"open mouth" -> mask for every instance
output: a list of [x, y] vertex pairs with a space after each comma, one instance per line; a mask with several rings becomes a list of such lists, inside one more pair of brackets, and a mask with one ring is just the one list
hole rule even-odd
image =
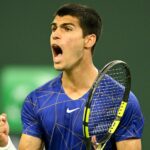
[[62, 55], [63, 52], [60, 46], [55, 44], [53, 44], [52, 47], [53, 52], [54, 56], [55, 57], [59, 55]]

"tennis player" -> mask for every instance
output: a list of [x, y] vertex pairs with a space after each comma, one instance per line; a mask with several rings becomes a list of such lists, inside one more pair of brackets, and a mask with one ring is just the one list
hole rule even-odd
[[[28, 95], [23, 105], [22, 112], [22, 119], [23, 129], [21, 139], [19, 145], [19, 150], [42, 150], [44, 146], [46, 150], [86, 150], [85, 145], [82, 127], [83, 108], [88, 97], [89, 90], [94, 82], [98, 74], [98, 70], [93, 63], [93, 57], [94, 48], [100, 36], [102, 25], [101, 19], [97, 12], [89, 7], [78, 4], [66, 4], [57, 10], [57, 11], [51, 24], [50, 44], [54, 63], [54, 68], [61, 71], [59, 76], [33, 91]], [[105, 150], [141, 150], [141, 140], [143, 128], [143, 116], [137, 99], [132, 92], [129, 97], [129, 102], [123, 118], [119, 127], [106, 146]], [[9, 129], [6, 116], [2, 113], [1, 117], [0, 132], [0, 150], [11, 150], [15, 149], [8, 135]]]

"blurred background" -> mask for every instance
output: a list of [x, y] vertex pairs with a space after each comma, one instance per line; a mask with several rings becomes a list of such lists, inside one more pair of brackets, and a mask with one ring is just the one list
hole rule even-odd
[[101, 15], [103, 22], [103, 31], [102, 36], [97, 45], [95, 50], [94, 61], [97, 67], [100, 68], [109, 61], [116, 59], [120, 59], [125, 61], [130, 65], [132, 76], [132, 90], [138, 98], [145, 118], [145, 125], [142, 142], [144, 150], [148, 149], [150, 123], [150, 119], [149, 115], [150, 111], [149, 106], [150, 102], [148, 101], [150, 88], [150, 37], [149, 39], [150, 31], [150, 8], [149, 10], [150, 1], [146, 0], [122, 0], [124, 1], [116, 0], [111, 1], [81, 0], [59, 0], [51, 1], [53, 0], [46, 1], [38, 0], [34, 1], [24, 0], [1, 0], [0, 3], [0, 113], [7, 112], [11, 130], [11, 136], [17, 147], [21, 132], [21, 128], [20, 114], [22, 103], [27, 95], [34, 89], [53, 78], [58, 74], [53, 68], [52, 59], [49, 44], [50, 26], [48, 25], [52, 22], [52, 17], [57, 8], [61, 5], [68, 2], [75, 2], [88, 5], [96, 9]]

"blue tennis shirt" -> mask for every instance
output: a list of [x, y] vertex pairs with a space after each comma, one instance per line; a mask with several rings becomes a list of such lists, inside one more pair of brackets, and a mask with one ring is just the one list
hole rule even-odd
[[[63, 89], [61, 79], [62, 75], [59, 76], [40, 87], [30, 93], [27, 97], [23, 105], [22, 112], [23, 133], [29, 135], [40, 138], [45, 144], [46, 150], [86, 150], [85, 144], [82, 126], [83, 114], [84, 106], [88, 97], [88, 92], [77, 100], [73, 100], [67, 96]], [[136, 98], [132, 92], [131, 92], [129, 97], [129, 101], [125, 113], [117, 130], [107, 144], [105, 149], [114, 150], [116, 149], [115, 142], [131, 138], [141, 138], [144, 124], [144, 121], [139, 104]]]

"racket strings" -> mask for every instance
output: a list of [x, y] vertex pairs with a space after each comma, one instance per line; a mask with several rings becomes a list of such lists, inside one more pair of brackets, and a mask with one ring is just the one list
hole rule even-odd
[[118, 109], [123, 98], [125, 89], [124, 89], [126, 82], [126, 69], [121, 66], [115, 66], [117, 67], [112, 67], [107, 73], [107, 75], [104, 75], [102, 79], [101, 78], [100, 83], [97, 83], [98, 85], [93, 94], [92, 100], [91, 103], [91, 111], [89, 121], [88, 127], [89, 125], [89, 130], [90, 136], [97, 135], [98, 140], [100, 140], [107, 132], [112, 123], [113, 120], [115, 119]]

